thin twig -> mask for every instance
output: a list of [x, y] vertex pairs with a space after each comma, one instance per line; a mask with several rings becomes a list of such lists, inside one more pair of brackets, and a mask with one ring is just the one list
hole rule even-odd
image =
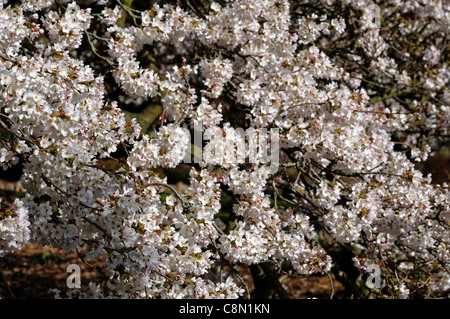
[[0, 276], [5, 286], [9, 296], [10, 296], [11, 299], [16, 299], [13, 292], [12, 291], [5, 277], [4, 276], [4, 275], [1, 269], [0, 270]]
[[181, 195], [177, 192], [175, 188], [167, 184], [159, 182], [151, 182], [153, 183], [149, 183], [148, 186], [159, 186], [166, 187], [171, 190], [182, 203], [184, 205], [189, 203], [181, 197]]
[[295, 206], [297, 205], [298, 204], [282, 196], [278, 190], [278, 189], [275, 185], [274, 183], [273, 186], [274, 184], [274, 189], [277, 196], [282, 200], [294, 206]]
[[107, 231], [95, 222], [91, 220], [87, 217], [86, 216], [82, 216], [81, 218], [94, 226], [98, 229], [103, 232], [103, 233], [106, 237], [111, 238], [111, 236], [106, 232]]
[[[18, 138], [22, 140], [24, 140], [30, 143], [31, 144], [36, 144], [36, 142], [29, 139], [25, 137], [20, 135], [13, 131], [1, 120], [0, 121], [0, 125], [6, 130], [10, 133], [17, 137]], [[0, 114], [0, 116], [2, 116], [10, 120], [9, 117], [6, 116], [2, 114]]]
[[91, 264], [86, 261], [84, 257], [79, 250], [77, 246], [76, 251], [78, 256], [84, 264], [86, 264], [89, 268], [94, 269], [95, 269], [95, 267], [91, 265]]
[[175, 281], [175, 280], [171, 278], [166, 275], [163, 274], [156, 270], [151, 270], [151, 271], [168, 280], [172, 283], [176, 282]]
[[329, 273], [328, 271], [326, 274], [328, 277], [330, 282], [331, 288], [330, 300], [331, 299], [333, 299], [335, 291], [334, 286], [333, 280], [330, 274]]
[[87, 39], [91, 47], [91, 50], [96, 56], [105, 61], [112, 67], [115, 69], [117, 69], [117, 66], [108, 58], [103, 56], [97, 52], [97, 49], [92, 42], [90, 36], [92, 33], [85, 31], [86, 36], [87, 34]]

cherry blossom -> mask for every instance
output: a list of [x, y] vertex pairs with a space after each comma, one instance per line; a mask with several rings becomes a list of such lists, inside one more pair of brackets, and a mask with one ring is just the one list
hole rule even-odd
[[[387, 289], [372, 292], [377, 296], [405, 298], [421, 295], [414, 280], [421, 277], [428, 292], [448, 294], [450, 197], [447, 183], [437, 184], [417, 170], [414, 162], [425, 161], [448, 142], [449, 103], [447, 50], [449, 6], [440, 1], [429, 2], [417, 1], [330, 0], [310, 2], [254, 0], [214, 2], [205, 7], [196, 1], [159, 4], [153, 2], [89, 1], [90, 8], [82, 1], [0, 1], [0, 165], [4, 170], [23, 163], [21, 182], [27, 193], [12, 203], [0, 202], [0, 256], [5, 256], [30, 241], [78, 252], [87, 258], [105, 257], [105, 280], [63, 295], [72, 298], [237, 298], [250, 295], [237, 266], [269, 265], [272, 274], [299, 276], [334, 274], [345, 283], [352, 270], [368, 276], [368, 264], [380, 264], [391, 278]], [[162, 109], [144, 130], [136, 116], [126, 117], [156, 105]], [[188, 164], [184, 188], [172, 182], [171, 171]], [[361, 298], [367, 288], [359, 278], [351, 293]], [[336, 257], [336, 250], [348, 257], [347, 263]], [[420, 265], [410, 271], [405, 271], [412, 264]], [[200, 148], [201, 158], [194, 158]]]

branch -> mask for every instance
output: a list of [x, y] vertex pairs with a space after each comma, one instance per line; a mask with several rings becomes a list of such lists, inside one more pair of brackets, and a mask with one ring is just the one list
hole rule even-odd
[[105, 229], [100, 226], [95, 222], [91, 220], [87, 217], [86, 216], [82, 216], [81, 218], [91, 224], [97, 228], [101, 231], [102, 231], [105, 236], [110, 239], [111, 237], [106, 231]]
[[331, 290], [330, 299], [333, 299], [335, 291], [334, 289], [334, 285], [333, 280], [329, 272], [326, 273], [326, 274], [329, 279], [331, 287]]
[[[117, 69], [117, 66], [108, 58], [103, 56], [98, 53], [96, 48], [92, 42], [90, 36], [92, 34], [87, 31], [85, 31], [85, 33], [87, 36], [88, 41], [90, 46], [91, 46], [91, 50], [96, 56], [105, 61], [112, 67], [115, 69]], [[93, 34], [92, 35], [94, 36], [98, 38], [98, 37]]]
[[[18, 138], [25, 141], [29, 142], [31, 144], [36, 144], [36, 142], [18, 134], [10, 129], [0, 118], [0, 125], [11, 134], [12, 134]], [[4, 115], [5, 114], [0, 114], [0, 116], [2, 116], [7, 119], [11, 121], [8, 116]]]
[[251, 273], [254, 281], [255, 289], [253, 293], [256, 299], [269, 299], [276, 296], [281, 299], [288, 299], [288, 295], [282, 286], [272, 268], [270, 264], [266, 262], [267, 263], [254, 264], [250, 266]]
[[190, 204], [187, 200], [183, 199], [179, 193], [177, 192], [175, 188], [167, 184], [159, 182], [153, 182], [147, 185], [150, 186], [159, 186], [166, 187], [171, 190], [182, 203], [185, 208], [189, 207], [190, 205]]

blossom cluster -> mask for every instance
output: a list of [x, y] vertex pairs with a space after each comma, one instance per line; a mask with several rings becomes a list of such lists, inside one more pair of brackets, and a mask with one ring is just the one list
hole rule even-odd
[[[68, 292], [68, 297], [95, 298], [237, 298], [248, 294], [235, 266], [269, 263], [274, 271], [300, 275], [326, 274], [339, 267], [340, 259], [332, 257], [333, 247], [340, 246], [353, 255], [354, 268], [365, 273], [361, 260], [381, 261], [393, 268], [424, 260], [420, 276], [430, 275], [429, 291], [448, 293], [449, 244], [450, 198], [447, 184], [435, 185], [415, 168], [414, 159], [423, 161], [448, 133], [449, 116], [448, 65], [443, 61], [442, 38], [436, 23], [448, 28], [448, 9], [440, 1], [425, 4], [415, 0], [389, 2], [379, 13], [390, 18], [375, 26], [366, 8], [374, 8], [375, 0], [326, 0], [315, 6], [284, 0], [249, 0], [215, 3], [203, 8], [148, 2], [142, 8], [130, 7], [119, 1], [98, 1], [88, 9], [82, 1], [23, 1], [11, 5], [0, 0], [0, 122], [1, 128], [0, 165], [4, 170], [23, 162], [21, 182], [28, 193], [9, 206], [0, 207], [0, 257], [30, 241], [74, 251], [88, 259], [104, 255], [106, 281], [91, 283], [87, 289]], [[149, 103], [159, 103], [163, 111], [147, 133], [135, 118], [127, 120], [123, 111], [127, 100], [139, 110]], [[396, 22], [400, 34], [434, 41], [418, 59], [412, 47], [400, 53], [385, 28], [393, 29]], [[191, 165], [183, 193], [169, 179], [168, 172], [186, 163]], [[404, 279], [390, 283], [401, 298], [412, 293], [407, 272]], [[334, 11], [349, 5], [360, 19], [355, 23]], [[277, 151], [276, 169], [268, 171], [265, 150]], [[200, 129], [206, 143], [196, 144], [189, 132]], [[203, 148], [202, 157], [193, 163], [189, 157], [195, 147]], [[408, 147], [409, 153], [397, 151], [398, 140]], [[418, 13], [414, 24], [404, 18], [413, 13]], [[230, 272], [218, 272], [224, 264], [230, 267]], [[247, 145], [267, 148], [248, 150]]]
[[[30, 240], [30, 232], [29, 228], [30, 224], [28, 218], [28, 213], [27, 209], [22, 202], [16, 199], [13, 204], [5, 207], [0, 206], [0, 233], [2, 234], [0, 238], [0, 257], [2, 257], [9, 253], [11, 253], [20, 248]], [[0, 205], [2, 205], [1, 201]]]

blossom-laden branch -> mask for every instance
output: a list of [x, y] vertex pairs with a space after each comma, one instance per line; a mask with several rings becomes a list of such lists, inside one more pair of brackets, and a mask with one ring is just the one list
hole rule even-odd
[[[422, 4], [415, 0], [378, 2], [370, 0], [358, 1], [174, 1], [161, 5], [154, 1], [98, 1], [90, 8], [82, 1], [20, 1], [0, 6], [0, 167], [8, 170], [20, 160], [23, 165], [21, 182], [27, 193], [12, 204], [1, 207], [0, 257], [32, 240], [75, 252], [83, 244], [89, 258], [105, 254], [106, 285], [93, 284], [79, 296], [137, 298], [237, 298], [244, 295], [288, 297], [280, 284], [281, 273], [296, 276], [324, 275], [330, 279], [332, 299], [337, 293], [330, 272], [355, 296], [405, 297], [446, 294], [449, 284], [448, 236], [449, 208], [448, 184], [432, 185], [430, 176], [422, 176], [414, 163], [425, 159], [447, 141], [449, 110], [447, 33], [441, 30], [447, 18], [439, 1]], [[369, 275], [370, 264], [379, 266], [386, 286], [369, 292], [362, 278]], [[237, 271], [239, 265], [251, 267], [257, 290], [251, 294]]]

